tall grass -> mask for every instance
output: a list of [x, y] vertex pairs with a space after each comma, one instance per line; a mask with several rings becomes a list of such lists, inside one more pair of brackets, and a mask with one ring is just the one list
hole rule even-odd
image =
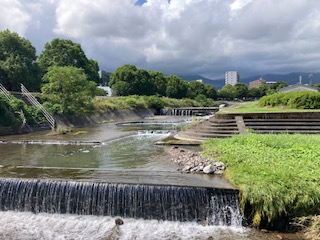
[[176, 99], [164, 97], [150, 96], [145, 96], [131, 95], [133, 96], [121, 97], [96, 97], [94, 100], [95, 111], [100, 112], [108, 111], [113, 110], [123, 110], [125, 109], [130, 110], [145, 109], [152, 108], [157, 110], [168, 107], [202, 107], [202, 104], [195, 100], [189, 99]]
[[297, 217], [320, 214], [320, 136], [312, 135], [290, 135], [286, 134], [280, 135], [268, 134], [264, 135], [254, 134], [248, 134], [246, 135], [239, 135], [226, 139], [210, 139], [203, 144], [203, 155], [210, 156], [216, 158], [226, 163], [228, 167], [226, 173], [227, 178], [234, 184], [240, 188], [241, 196], [241, 207], [247, 212], [252, 225], [258, 227], [263, 222], [272, 222], [277, 220], [282, 217], [287, 217], [291, 219]]

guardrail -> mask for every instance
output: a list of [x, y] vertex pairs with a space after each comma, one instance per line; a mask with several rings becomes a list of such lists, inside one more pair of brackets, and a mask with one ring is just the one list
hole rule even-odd
[[52, 130], [56, 129], [55, 128], [55, 120], [52, 115], [48, 113], [48, 112], [38, 101], [28, 90], [22, 83], [21, 85], [21, 91], [24, 96], [26, 96], [27, 100], [34, 106], [40, 109], [41, 112], [46, 119], [49, 123]]
[[11, 99], [10, 93], [9, 93], [5, 87], [1, 84], [0, 85], [0, 92], [3, 93], [3, 94], [6, 98], [9, 102]]

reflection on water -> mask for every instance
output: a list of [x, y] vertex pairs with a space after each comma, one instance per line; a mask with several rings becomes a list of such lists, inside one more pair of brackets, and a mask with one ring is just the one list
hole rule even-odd
[[1, 157], [0, 164], [4, 166], [35, 166], [39, 167], [88, 168], [95, 168], [113, 170], [121, 170], [138, 168], [150, 170], [156, 168], [159, 170], [167, 170], [170, 168], [165, 165], [169, 162], [163, 163], [165, 154], [162, 146], [154, 145], [154, 142], [164, 137], [163, 135], [134, 135], [100, 145], [89, 146], [69, 145], [62, 145], [8, 144], [0, 145]]

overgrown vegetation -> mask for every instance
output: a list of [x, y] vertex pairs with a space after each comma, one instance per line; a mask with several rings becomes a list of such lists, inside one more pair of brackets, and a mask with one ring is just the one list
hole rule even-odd
[[1, 93], [0, 96], [0, 111], [1, 115], [0, 120], [0, 125], [5, 126], [17, 127], [23, 123], [24, 121], [29, 124], [35, 124], [36, 122], [40, 122], [45, 121], [44, 117], [42, 115], [39, 110], [33, 107], [28, 106], [25, 102], [12, 96], [11, 95], [11, 99], [9, 102]]
[[320, 92], [301, 91], [299, 92], [277, 93], [276, 94], [268, 95], [263, 97], [259, 100], [259, 104], [261, 107], [270, 106], [287, 106], [288, 108], [305, 109], [320, 109]]
[[201, 102], [191, 99], [177, 99], [164, 97], [150, 96], [145, 96], [131, 95], [133, 96], [112, 98], [108, 97], [95, 97], [94, 102], [95, 111], [100, 112], [111, 110], [122, 110], [126, 109], [130, 110], [145, 109], [154, 109], [159, 110], [164, 108], [177, 107], [193, 107], [212, 106], [215, 102], [211, 99], [206, 99], [204, 106], [203, 98]]
[[320, 239], [320, 215], [316, 216], [314, 216], [302, 217], [295, 220], [295, 224], [300, 227], [302, 227], [304, 234], [306, 238], [311, 240]]
[[234, 184], [240, 188], [241, 194], [241, 206], [250, 220], [252, 225], [257, 227], [263, 224], [269, 224], [283, 218], [290, 219], [298, 217], [320, 214], [320, 136], [314, 135], [293, 135], [283, 134], [279, 135], [269, 134], [264, 135], [254, 134], [248, 134], [246, 135], [238, 135], [231, 138], [223, 139], [210, 139], [203, 144], [203, 154], [225, 162], [227, 165], [226, 177]]

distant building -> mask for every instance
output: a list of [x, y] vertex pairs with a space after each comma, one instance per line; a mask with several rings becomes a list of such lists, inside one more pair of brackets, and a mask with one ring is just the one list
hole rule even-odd
[[230, 84], [234, 86], [237, 82], [239, 82], [240, 79], [239, 74], [237, 71], [227, 71], [225, 74], [225, 85]]
[[285, 92], [302, 91], [310, 91], [319, 92], [319, 88], [301, 84], [296, 84], [294, 85], [293, 85], [279, 89], [278, 91], [281, 92]]
[[264, 80], [261, 76], [260, 79], [252, 81], [249, 83], [249, 87], [255, 88], [259, 88], [261, 85], [265, 85], [267, 82], [268, 81]]
[[100, 86], [102, 85], [98, 86], [98, 88], [104, 90], [106, 92], [106, 96], [112, 96], [113, 93], [111, 88], [107, 86]]

